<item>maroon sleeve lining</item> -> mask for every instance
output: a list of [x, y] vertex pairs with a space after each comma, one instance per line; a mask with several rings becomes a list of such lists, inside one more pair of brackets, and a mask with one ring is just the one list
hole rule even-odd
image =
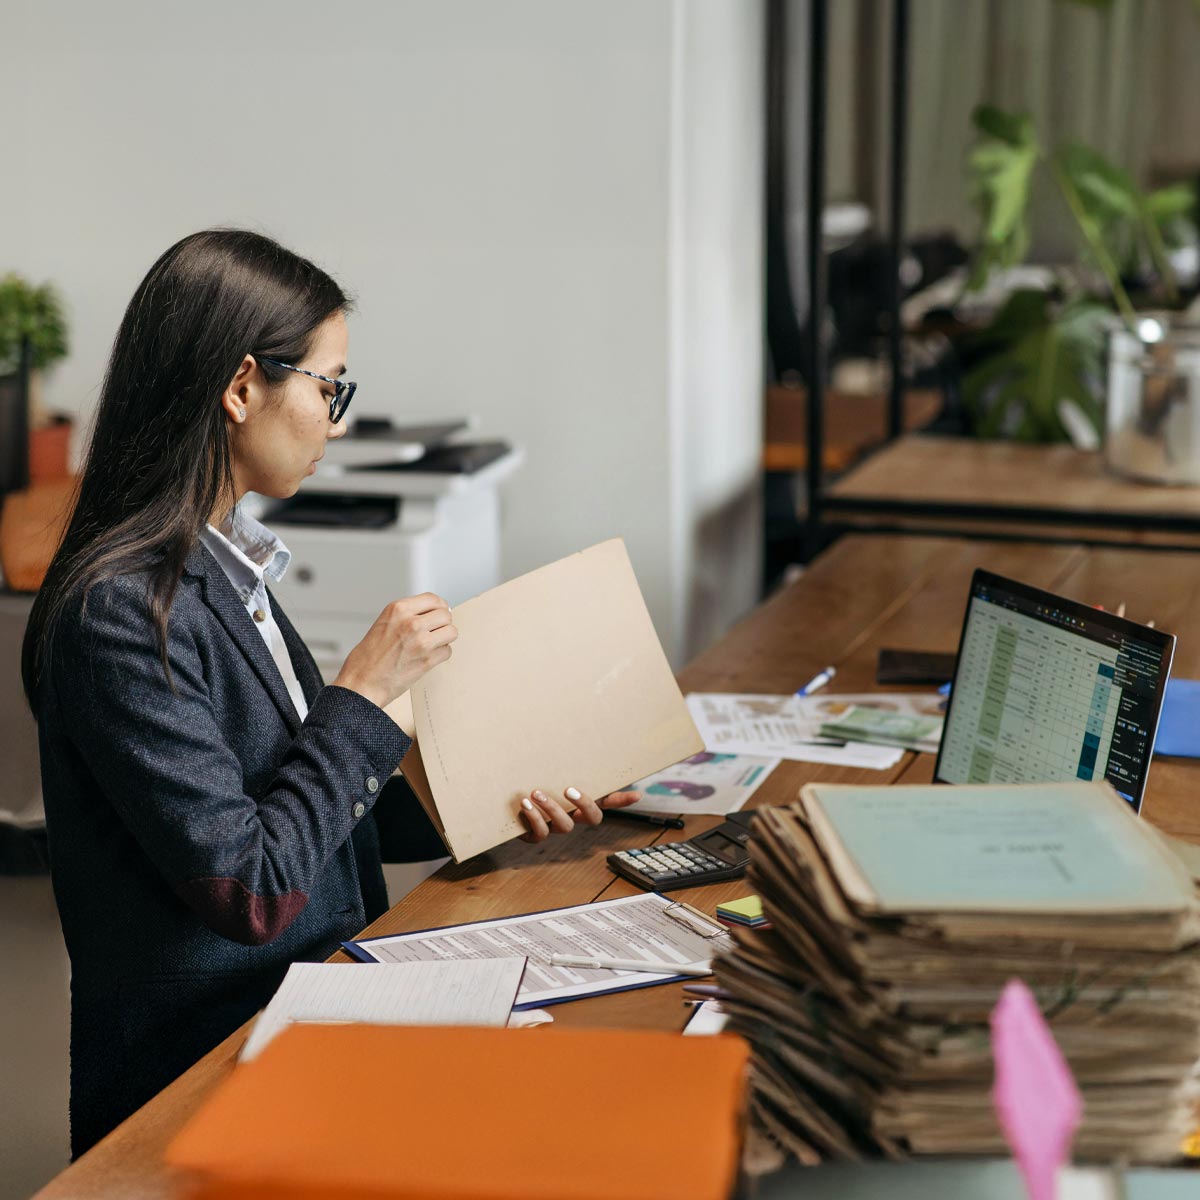
[[233, 877], [210, 877], [190, 880], [177, 885], [176, 892], [215, 932], [241, 944], [262, 945], [275, 939], [292, 923], [308, 902], [308, 895], [296, 890], [277, 896], [262, 896], [250, 892], [243, 883]]

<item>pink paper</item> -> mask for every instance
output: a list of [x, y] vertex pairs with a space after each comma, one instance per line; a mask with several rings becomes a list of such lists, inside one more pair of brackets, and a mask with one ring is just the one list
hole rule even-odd
[[1028, 986], [1015, 978], [1007, 984], [991, 1015], [992, 1045], [995, 1073], [992, 1097], [998, 1119], [1025, 1182], [1029, 1200], [1055, 1200], [1057, 1171], [1067, 1162], [1072, 1138], [1082, 1116], [1082, 1101], [1073, 1076]]

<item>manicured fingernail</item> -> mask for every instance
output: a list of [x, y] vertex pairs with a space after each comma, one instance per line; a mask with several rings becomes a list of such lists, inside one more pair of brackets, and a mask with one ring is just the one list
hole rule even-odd
[[532, 811], [533, 809], [533, 804], [529, 798], [522, 798], [521, 803], [522, 807], [527, 810]]
[[567, 798], [573, 801], [577, 801], [581, 798], [581, 794], [575, 787], [568, 787], [565, 792]]
[[548, 799], [543, 792], [539, 790], [537, 790], [532, 793], [533, 798], [540, 802], [544, 802]]

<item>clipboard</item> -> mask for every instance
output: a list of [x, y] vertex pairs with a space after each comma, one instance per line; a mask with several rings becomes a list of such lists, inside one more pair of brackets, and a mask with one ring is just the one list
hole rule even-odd
[[[453, 957], [508, 957], [520, 952], [529, 960], [513, 1011], [541, 1008], [582, 998], [639, 989], [668, 983], [693, 980], [695, 976], [553, 966], [549, 963], [550, 954], [561, 952], [661, 959], [678, 952], [680, 962], [696, 962], [732, 945], [729, 930], [715, 919], [685, 903], [651, 892], [632, 896], [519, 915], [342, 942], [343, 948], [359, 962], [417, 961]], [[547, 919], [580, 930], [577, 939], [546, 928]], [[634, 939], [627, 930], [638, 922], [646, 938]]]

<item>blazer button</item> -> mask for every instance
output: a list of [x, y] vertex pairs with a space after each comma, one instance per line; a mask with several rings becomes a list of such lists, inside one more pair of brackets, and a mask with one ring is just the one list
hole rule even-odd
[[368, 791], [373, 794], [377, 792], [379, 788], [379, 780], [374, 776], [369, 776], [365, 781], [365, 786]]
[[365, 815], [366, 807], [363, 802], [360, 801], [355, 803], [352, 810], [352, 814], [355, 819], [360, 819]]

